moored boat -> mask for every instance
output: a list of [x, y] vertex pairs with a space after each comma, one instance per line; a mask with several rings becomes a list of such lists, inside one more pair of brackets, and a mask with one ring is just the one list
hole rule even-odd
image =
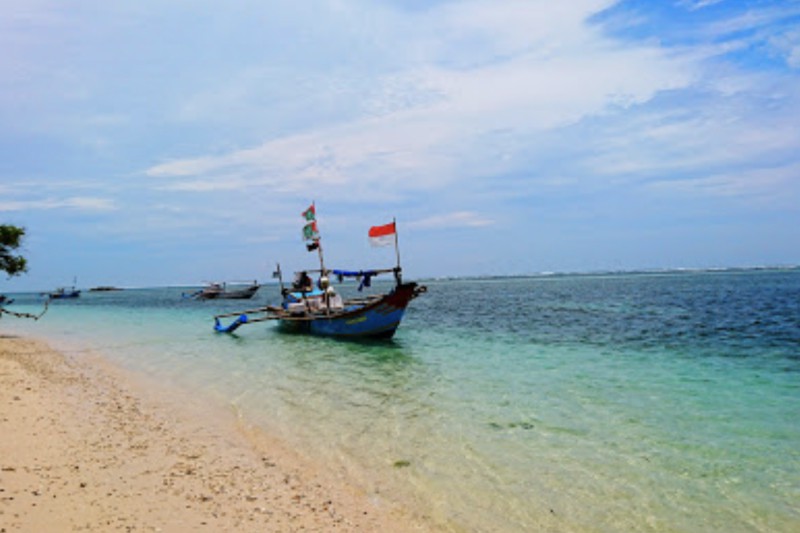
[[60, 287], [46, 295], [51, 299], [63, 299], [76, 298], [80, 296], [81, 291], [73, 286], [72, 288]]
[[80, 296], [81, 291], [78, 289], [76, 289], [77, 278], [73, 279], [73, 284], [71, 288], [64, 287], [60, 287], [49, 293], [42, 293], [47, 295], [49, 299], [63, 299], [76, 298]]
[[[215, 316], [215, 331], [231, 333], [244, 324], [273, 320], [277, 321], [283, 331], [328, 336], [359, 338], [391, 338], [400, 324], [410, 301], [426, 291], [425, 287], [413, 282], [403, 283], [398, 276], [397, 282], [392, 290], [384, 294], [345, 300], [328, 285], [324, 290], [318, 288], [308, 292], [302, 291], [286, 291], [281, 306], [271, 306]], [[219, 321], [224, 318], [235, 318], [229, 325], [224, 325]], [[325, 276], [321, 276], [320, 283], [323, 287], [327, 284]]]
[[[426, 292], [426, 288], [414, 282], [403, 282], [400, 264], [395, 222], [371, 228], [369, 237], [377, 245], [394, 243], [397, 254], [397, 266], [390, 269], [359, 271], [331, 270], [325, 268], [318, 229], [314, 204], [302, 214], [307, 222], [304, 233], [309, 251], [318, 250], [320, 262], [320, 270], [298, 272], [291, 288], [285, 288], [279, 264], [275, 275], [279, 280], [283, 300], [280, 306], [269, 306], [215, 316], [215, 331], [231, 333], [246, 324], [272, 320], [277, 321], [282, 331], [347, 338], [391, 338], [395, 333], [411, 300]], [[350, 276], [360, 280], [359, 290], [371, 284], [371, 278], [381, 274], [393, 274], [395, 281], [394, 287], [388, 292], [359, 298], [343, 299], [331, 285], [330, 276], [334, 275], [341, 280]], [[316, 283], [308, 276], [309, 272], [320, 274]], [[234, 319], [225, 326], [219, 319]]]
[[216, 299], [250, 299], [258, 292], [260, 285], [254, 280], [253, 283], [245, 287], [239, 288], [231, 288], [225, 283], [210, 283], [202, 289], [190, 294], [184, 294], [184, 298], [190, 298], [203, 300]]

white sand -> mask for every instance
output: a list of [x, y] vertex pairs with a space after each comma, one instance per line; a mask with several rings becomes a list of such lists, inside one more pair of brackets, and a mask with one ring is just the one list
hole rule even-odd
[[337, 531], [427, 531], [431, 528], [386, 501], [377, 501], [353, 485], [261, 434], [243, 430], [231, 413], [214, 413], [196, 401], [176, 402], [168, 395], [98, 358], [65, 356], [37, 340], [0, 336], [0, 533], [80, 531], [234, 531], [238, 532]]

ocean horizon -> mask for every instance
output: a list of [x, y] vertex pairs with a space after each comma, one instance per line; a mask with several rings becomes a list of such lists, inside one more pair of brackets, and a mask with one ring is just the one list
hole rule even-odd
[[[389, 342], [354, 342], [279, 333], [271, 323], [247, 325], [232, 335], [214, 334], [212, 315], [277, 303], [280, 296], [272, 280], [251, 301], [194, 301], [180, 297], [193, 284], [84, 293], [75, 300], [54, 301], [39, 322], [3, 317], [0, 332], [44, 338], [68, 353], [96, 352], [123, 367], [233, 411], [241, 419], [351, 478], [371, 494], [393, 499], [448, 531], [797, 531], [800, 524], [800, 267], [766, 267], [616, 271], [422, 279], [429, 292], [412, 302], [395, 338]], [[38, 292], [15, 293], [11, 310], [37, 313], [43, 304]], [[344, 284], [342, 293], [356, 293], [355, 284]], [[387, 282], [375, 282], [375, 290], [391, 288]]]
[[[732, 272], [785, 271], [800, 270], [800, 264], [765, 264], [764, 265], [742, 266], [692, 267], [657, 267], [647, 268], [547, 271], [540, 271], [525, 273], [493, 274], [469, 274], [448, 276], [432, 275], [408, 278], [421, 283], [433, 281], [443, 281], [503, 279], [520, 279], [535, 278], [601, 276], [633, 275], [690, 274], [701, 273]], [[210, 282], [181, 281], [158, 284], [140, 284], [133, 285], [123, 284], [75, 285], [80, 291], [91, 291], [98, 288], [110, 288], [114, 290], [159, 289], [198, 289]], [[33, 289], [29, 288], [6, 290], [0, 292], [10, 296], [19, 296], [42, 295], [51, 292], [56, 286]], [[256, 278], [233, 280], [218, 279], [214, 282], [233, 284], [247, 284], [255, 281], [266, 287], [278, 286], [279, 282], [271, 276], [260, 281]], [[72, 286], [67, 283], [59, 286]]]

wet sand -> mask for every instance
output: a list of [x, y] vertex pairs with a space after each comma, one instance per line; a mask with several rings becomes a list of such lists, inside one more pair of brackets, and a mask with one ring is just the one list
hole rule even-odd
[[427, 526], [388, 501], [367, 494], [338, 475], [240, 423], [233, 413], [215, 410], [192, 398], [175, 396], [113, 366], [99, 356], [61, 354], [39, 340], [0, 336], [0, 533], [56, 531], [230, 531], [242, 532], [335, 531], [430, 531]]

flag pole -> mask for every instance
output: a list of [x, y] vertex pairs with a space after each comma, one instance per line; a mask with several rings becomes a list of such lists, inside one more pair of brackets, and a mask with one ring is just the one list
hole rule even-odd
[[398, 285], [401, 283], [401, 267], [399, 247], [399, 240], [396, 222], [396, 218], [393, 216], [393, 223], [395, 238], [395, 247], [397, 263], [395, 274]]
[[281, 268], [279, 263], [276, 263], [277, 267], [277, 269], [273, 274], [273, 278], [277, 276], [280, 286], [281, 290], [281, 294], [283, 295], [285, 290], [283, 281], [282, 276]]
[[[320, 276], [325, 276], [325, 270], [323, 257], [323, 253], [321, 241], [321, 236], [318, 236], [317, 243], [318, 244], [317, 248], [320, 264], [320, 268], [321, 272]], [[315, 222], [316, 220], [316, 214], [315, 201], [312, 201], [312, 207], [315, 214]]]

